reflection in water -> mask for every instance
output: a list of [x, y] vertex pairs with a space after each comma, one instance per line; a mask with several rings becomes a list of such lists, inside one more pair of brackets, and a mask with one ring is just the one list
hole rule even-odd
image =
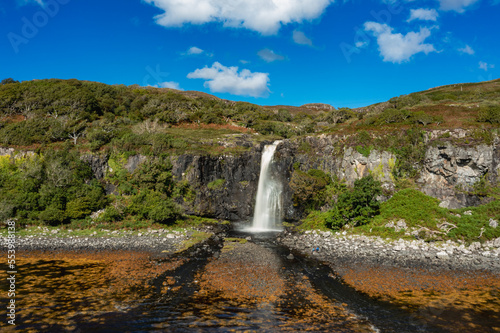
[[[371, 332], [376, 327], [385, 332], [426, 332], [455, 331], [460, 328], [470, 332], [486, 332], [497, 329], [499, 315], [498, 280], [481, 280], [475, 276], [477, 283], [484, 283], [481, 288], [472, 288], [474, 276], [470, 276], [469, 282], [459, 280], [463, 289], [431, 290], [423, 284], [424, 276], [417, 273], [365, 268], [339, 267], [339, 272], [348, 283], [364, 293], [379, 297], [383, 302], [374, 301], [337, 280], [326, 266], [317, 265], [297, 256], [292, 260], [285, 259], [288, 253], [273, 245], [264, 235], [252, 235], [256, 243], [240, 238], [226, 239], [223, 249], [214, 257], [203, 255], [187, 258], [175, 257], [167, 259], [156, 254], [144, 252], [107, 252], [85, 253], [64, 252], [50, 253], [26, 253], [20, 258], [17, 300], [19, 329], [26, 331], [99, 332], [173, 331], [178, 332], [206, 331], [210, 332], [245, 331], [263, 332], [300, 331]], [[447, 279], [446, 274], [433, 273], [427, 280]], [[10, 329], [3, 320], [0, 324], [3, 332]], [[6, 287], [3, 274], [0, 287]], [[458, 314], [461, 325], [454, 324]], [[478, 315], [483, 310], [485, 317]]]

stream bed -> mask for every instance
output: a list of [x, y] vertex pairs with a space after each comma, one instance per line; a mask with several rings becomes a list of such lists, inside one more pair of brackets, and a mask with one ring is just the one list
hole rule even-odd
[[[258, 332], [295, 332], [310, 331], [333, 332], [444, 332], [448, 330], [423, 321], [407, 310], [384, 301], [376, 300], [357, 291], [343, 282], [329, 267], [274, 243], [276, 232], [251, 233], [240, 230], [231, 230], [224, 238], [215, 237], [205, 244], [182, 254], [173, 256], [163, 256], [159, 253], [113, 251], [109, 252], [83, 253], [60, 252], [56, 253], [38, 252], [27, 253], [20, 262], [17, 331], [36, 332], [227, 332], [235, 331]], [[2, 332], [10, 329], [2, 322]]]

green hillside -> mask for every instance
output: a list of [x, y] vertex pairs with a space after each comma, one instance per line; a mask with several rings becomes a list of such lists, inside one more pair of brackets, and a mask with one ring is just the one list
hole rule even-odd
[[500, 80], [479, 83], [463, 84], [441, 87], [394, 98], [386, 102], [358, 109], [336, 108], [321, 104], [311, 104], [300, 107], [283, 106], [265, 107], [248, 103], [228, 101], [203, 93], [148, 87], [116, 85], [111, 86], [99, 83], [74, 80], [38, 80], [19, 83], [11, 79], [5, 79], [0, 86], [0, 145], [34, 150], [35, 149], [70, 142], [80, 150], [96, 151], [106, 149], [115, 149], [140, 152], [146, 154], [191, 150], [215, 152], [210, 142], [234, 134], [244, 133], [264, 135], [252, 139], [287, 138], [315, 133], [349, 133], [361, 130], [380, 131], [403, 128], [489, 128], [498, 126], [500, 119]]

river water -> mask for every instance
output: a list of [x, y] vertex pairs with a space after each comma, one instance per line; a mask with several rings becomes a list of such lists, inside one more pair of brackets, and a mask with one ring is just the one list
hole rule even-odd
[[[132, 254], [115, 259], [113, 265], [102, 265], [97, 261], [77, 257], [79, 261], [43, 259], [43, 255], [23, 268], [31, 273], [19, 282], [21, 297], [17, 329], [22, 331], [67, 332], [229, 332], [234, 331], [257, 332], [295, 332], [310, 331], [333, 332], [441, 332], [439, 328], [423, 324], [406, 311], [387, 303], [376, 301], [357, 292], [341, 282], [330, 268], [295, 253], [292, 258], [288, 250], [274, 243], [275, 233], [250, 233], [234, 230], [225, 238], [223, 249], [216, 241], [183, 257], [153, 259], [146, 269], [139, 265], [148, 258], [139, 255], [135, 261], [127, 261]], [[133, 284], [137, 281], [146, 281], [139, 284]]]

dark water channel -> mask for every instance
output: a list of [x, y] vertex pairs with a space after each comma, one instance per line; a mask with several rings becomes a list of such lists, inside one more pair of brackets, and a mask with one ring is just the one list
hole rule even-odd
[[[441, 332], [442, 329], [425, 324], [413, 317], [411, 313], [384, 302], [377, 301], [359, 293], [342, 282], [329, 267], [296, 253], [291, 256], [289, 250], [275, 243], [276, 232], [248, 233], [236, 227], [222, 239], [213, 239], [207, 244], [182, 255], [182, 264], [173, 269], [162, 273], [149, 282], [150, 287], [132, 294], [132, 304], [108, 307], [99, 305], [100, 298], [94, 295], [88, 297], [83, 293], [98, 282], [81, 280], [79, 271], [93, 269], [97, 275], [106, 275], [106, 268], [90, 263], [84, 267], [67, 267], [68, 271], [76, 272], [75, 285], [80, 296], [77, 300], [69, 294], [48, 305], [40, 306], [42, 300], [31, 300], [34, 305], [28, 314], [20, 311], [18, 331], [41, 332], [230, 332], [236, 331], [255, 332], [300, 332], [307, 331], [330, 332]], [[53, 262], [47, 262], [45, 266], [30, 267], [32, 273], [37, 269], [35, 285], [40, 291], [41, 298], [48, 292], [43, 281], [53, 280], [67, 273], [64, 269], [57, 273]], [[49, 316], [55, 319], [46, 324], [40, 323]], [[55, 293], [58, 286], [53, 283], [51, 293]], [[83, 311], [85, 307], [92, 307], [91, 311]], [[118, 293], [116, 304], [121, 304]], [[171, 282], [166, 290], [165, 281]], [[62, 322], [69, 318], [70, 325]], [[245, 242], [246, 237], [251, 237], [251, 241]], [[125, 289], [122, 294], [130, 295]]]
[[[274, 332], [284, 331], [291, 332], [312, 331], [335, 332], [441, 332], [438, 328], [423, 325], [412, 317], [409, 313], [386, 303], [379, 302], [360, 294], [340, 281], [330, 268], [295, 253], [293, 259], [289, 258], [290, 251], [274, 243], [275, 233], [250, 234], [243, 231], [232, 230], [228, 236], [238, 238], [252, 237], [252, 242], [272, 254], [281, 267], [279, 272], [286, 284], [287, 293], [274, 302], [264, 301], [260, 302], [251, 299], [228, 297], [219, 291], [200, 295], [201, 288], [197, 279], [210, 262], [215, 262], [220, 259], [208, 257], [207, 252], [199, 251], [191, 254], [192, 259], [169, 274], [175, 278], [177, 288], [173, 288], [167, 295], [159, 293], [164, 276], [160, 276], [154, 282], [153, 295], [147, 302], [138, 300], [138, 306], [128, 311], [117, 313], [107, 313], [101, 316], [98, 324], [78, 323], [79, 331], [106, 332], [227, 332], [233, 331]], [[307, 278], [309, 290], [298, 290], [297, 283]], [[319, 304], [310, 304], [315, 300], [310, 297], [313, 293], [320, 298]], [[217, 244], [213, 242], [211, 250], [218, 251]], [[332, 313], [332, 306], [344, 314]], [[302, 311], [302, 307], [310, 309]]]

